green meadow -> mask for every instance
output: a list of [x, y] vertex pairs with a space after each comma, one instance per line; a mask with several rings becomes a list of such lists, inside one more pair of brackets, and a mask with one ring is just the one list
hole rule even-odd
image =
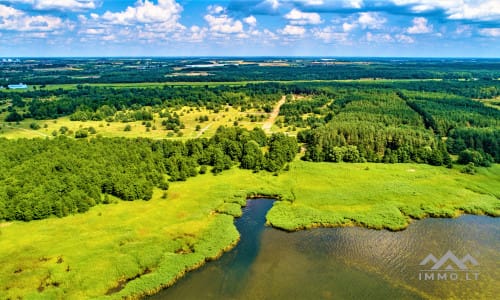
[[216, 258], [238, 242], [239, 235], [234, 225], [234, 217], [239, 215], [247, 197], [266, 195], [279, 199], [267, 215], [268, 224], [284, 230], [294, 230], [322, 226], [362, 226], [379, 229], [402, 230], [416, 219], [427, 217], [454, 217], [464, 213], [500, 215], [500, 165], [494, 165], [490, 168], [479, 168], [476, 175], [463, 174], [458, 170], [419, 164], [383, 164], [311, 163], [296, 160], [290, 164], [289, 171], [276, 174], [265, 172], [255, 172], [233, 168], [216, 176], [211, 174], [199, 175], [184, 182], [173, 182], [166, 195], [157, 189], [152, 200], [127, 202], [114, 199], [113, 204], [95, 206], [87, 213], [61, 218], [52, 218], [40, 221], [0, 223], [0, 299], [55, 299], [84, 299], [88, 298], [119, 299], [125, 297], [136, 298], [172, 284], [188, 270], [196, 268], [208, 260]]

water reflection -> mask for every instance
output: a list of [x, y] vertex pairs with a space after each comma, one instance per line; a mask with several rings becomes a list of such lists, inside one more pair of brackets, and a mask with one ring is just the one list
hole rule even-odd
[[[500, 287], [497, 283], [500, 278], [499, 260], [500, 238], [500, 219], [468, 215], [455, 219], [428, 219], [417, 221], [404, 231], [398, 232], [380, 231], [361, 228], [327, 228], [287, 233], [264, 226], [266, 212], [272, 205], [271, 201], [252, 200], [244, 210], [244, 216], [235, 222], [242, 238], [237, 247], [217, 261], [208, 263], [200, 269], [190, 273], [175, 285], [155, 295], [153, 299], [420, 299], [424, 298], [493, 299], [500, 294]], [[449, 250], [453, 251], [460, 258], [468, 253], [478, 260], [480, 277], [477, 281], [421, 281], [417, 276], [422, 267], [418, 264], [431, 252], [438, 258]]]

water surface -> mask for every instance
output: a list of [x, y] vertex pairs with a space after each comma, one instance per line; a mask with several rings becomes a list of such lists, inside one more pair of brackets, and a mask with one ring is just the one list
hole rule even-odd
[[[201, 268], [189, 273], [172, 287], [164, 290], [150, 298], [157, 299], [424, 299], [428, 298], [495, 299], [500, 293], [500, 264], [500, 219], [481, 216], [466, 215], [456, 219], [428, 219], [416, 221], [405, 230], [400, 232], [373, 230], [358, 227], [346, 228], [322, 228], [289, 233], [264, 226], [266, 214], [273, 204], [273, 200], [249, 200], [243, 211], [243, 216], [235, 222], [241, 237], [240, 244], [216, 261], [208, 263]], [[419, 273], [432, 267], [433, 263], [423, 266], [418, 264], [431, 253], [439, 260], [449, 249], [460, 259], [469, 254], [477, 260], [478, 266], [468, 265], [468, 270], [459, 270], [455, 265], [455, 272], [461, 277], [456, 280], [421, 280]], [[478, 273], [477, 280], [465, 280], [464, 272], [472, 273], [468, 279], [474, 279], [472, 272]], [[444, 270], [440, 273], [451, 274], [451, 270]]]

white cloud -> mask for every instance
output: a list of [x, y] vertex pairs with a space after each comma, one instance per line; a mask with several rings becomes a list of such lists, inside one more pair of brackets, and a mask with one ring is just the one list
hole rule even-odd
[[347, 41], [348, 33], [342, 32], [336, 32], [334, 28], [332, 27], [326, 27], [321, 29], [317, 28], [313, 29], [312, 32], [314, 37], [328, 43], [333, 42], [337, 42], [344, 43]]
[[357, 24], [355, 23], [350, 23], [344, 22], [342, 25], [342, 27], [344, 32], [348, 32], [351, 31], [357, 27]]
[[367, 32], [365, 36], [365, 39], [369, 42], [381, 43], [386, 42], [392, 42], [393, 40], [393, 38], [388, 34], [387, 33], [373, 34], [371, 32]]
[[413, 11], [418, 13], [440, 9], [446, 13], [448, 19], [484, 20], [487, 21], [496, 20], [500, 20], [500, 5], [498, 0], [391, 0], [397, 5], [401, 6], [406, 5], [410, 6]]
[[53, 31], [64, 29], [72, 29], [72, 23], [63, 21], [61, 18], [50, 16], [45, 16], [39, 15], [35, 16], [31, 16], [20, 10], [0, 4], [0, 30], [23, 31], [54, 32]]
[[304, 27], [300, 26], [290, 25], [286, 25], [283, 29], [279, 30], [280, 33], [284, 35], [297, 36], [302, 36], [304, 35], [306, 31]]
[[318, 24], [322, 23], [321, 16], [317, 13], [306, 13], [294, 8], [289, 13], [284, 16], [287, 20], [289, 20], [292, 25], [303, 25], [314, 24]]
[[417, 17], [412, 20], [413, 26], [407, 28], [407, 33], [412, 34], [422, 34], [429, 33], [433, 31], [433, 26], [430, 24], [428, 24], [428, 20], [426, 18], [422, 17]]
[[266, 0], [265, 3], [270, 5], [273, 10], [276, 10], [280, 5], [279, 1], [277, 0]]
[[350, 8], [354, 8], [358, 9], [364, 6], [363, 0], [344, 0], [343, 3], [344, 7]]
[[468, 25], [458, 25], [454, 33], [457, 35], [466, 37], [470, 37], [472, 34], [472, 26]]
[[248, 17], [243, 19], [244, 22], [252, 27], [255, 27], [257, 24], [257, 19], [252, 15]]
[[409, 43], [414, 43], [415, 41], [412, 37], [407, 35], [401, 34], [397, 34], [395, 37], [398, 42], [402, 43], [411, 44]]
[[98, 4], [98, 0], [12, 0], [4, 2], [14, 3], [18, 3], [27, 4], [31, 5], [33, 9], [38, 10], [49, 10], [72, 11], [80, 11], [93, 9], [97, 8]]
[[243, 25], [241, 21], [233, 19], [226, 15], [222, 15], [214, 16], [209, 14], [204, 17], [208, 24], [211, 32], [228, 34], [226, 33], [239, 33], [243, 32]]
[[309, 6], [313, 6], [322, 5], [324, 4], [324, 1], [322, 0], [300, 0], [297, 2], [300, 2], [305, 5]]
[[218, 5], [209, 5], [207, 8], [208, 12], [211, 14], [220, 14], [224, 12], [225, 10], [222, 6]]
[[380, 14], [372, 12], [361, 12], [363, 13], [359, 13], [359, 15], [358, 22], [363, 29], [381, 29], [383, 26], [387, 21], [388, 20], [380, 15]]
[[479, 33], [484, 36], [495, 37], [500, 37], [500, 28], [484, 28], [479, 30]]
[[193, 42], [199, 42], [203, 41], [207, 34], [207, 28], [200, 28], [199, 26], [193, 25], [195, 26], [191, 26], [190, 31], [190, 37], [189, 35], [188, 41]]
[[173, 0], [159, 0], [157, 5], [147, 0], [138, 0], [134, 7], [129, 6], [125, 11], [119, 12], [113, 12], [107, 11], [99, 18], [112, 24], [119, 25], [132, 25], [140, 23], [144, 24], [149, 23], [163, 23], [172, 29], [179, 27], [178, 21], [180, 17], [180, 13], [182, 12], [182, 7]]

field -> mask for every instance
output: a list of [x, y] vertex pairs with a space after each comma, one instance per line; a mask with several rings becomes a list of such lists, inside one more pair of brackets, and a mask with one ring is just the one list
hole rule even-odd
[[[0, 123], [0, 136], [8, 138], [19, 138], [52, 137], [54, 130], [58, 135], [61, 127], [66, 127], [70, 135], [80, 129], [93, 127], [97, 133], [94, 134], [106, 137], [127, 137], [131, 138], [142, 137], [157, 139], [170, 137], [168, 138], [184, 139], [195, 138], [204, 136], [209, 137], [213, 135], [219, 126], [233, 126], [237, 122], [238, 126], [249, 129], [256, 127], [262, 127], [264, 123], [269, 117], [270, 114], [253, 110], [242, 112], [232, 107], [228, 106], [224, 112], [216, 113], [205, 108], [196, 109], [189, 107], [183, 107], [179, 109], [173, 109], [169, 112], [178, 114], [185, 128], [179, 130], [180, 134], [166, 128], [162, 125], [162, 121], [166, 118], [162, 118], [156, 113], [155, 118], [151, 123], [149, 130], [144, 121], [122, 122], [90, 121], [71, 121], [69, 117], [63, 117], [53, 120], [41, 120], [27, 119], [17, 123]], [[201, 123], [196, 120], [202, 116], [208, 116], [208, 121]], [[249, 119], [250, 114], [258, 117], [257, 121], [253, 122]], [[30, 124], [37, 124], [40, 128], [36, 130], [31, 129]], [[128, 124], [131, 128], [131, 131], [123, 131]], [[0, 114], [0, 119], [5, 119], [4, 114]], [[199, 124], [199, 129], [195, 128]]]
[[368, 227], [400, 230], [411, 224], [411, 217], [418, 218], [429, 216], [455, 216], [462, 213], [500, 215], [499, 197], [500, 167], [495, 165], [487, 169], [482, 168], [473, 176], [461, 173], [456, 169], [439, 168], [421, 164], [352, 164], [310, 163], [297, 160], [290, 164], [290, 170], [277, 176], [267, 172], [254, 173], [234, 168], [216, 176], [209, 174], [197, 176], [186, 181], [172, 183], [166, 199], [162, 199], [162, 191], [156, 190], [152, 200], [127, 202], [117, 200], [112, 204], [96, 206], [86, 213], [60, 219], [52, 218], [40, 221], [0, 223], [2, 243], [0, 250], [0, 298], [64, 298], [79, 299], [99, 297], [116, 299], [125, 296], [139, 296], [170, 284], [187, 270], [202, 264], [208, 258], [214, 258], [237, 241], [238, 235], [231, 215], [238, 215], [246, 197], [254, 195], [274, 195], [280, 199], [267, 215], [268, 223], [279, 228], [290, 230], [320, 226], [337, 226], [360, 225]]

